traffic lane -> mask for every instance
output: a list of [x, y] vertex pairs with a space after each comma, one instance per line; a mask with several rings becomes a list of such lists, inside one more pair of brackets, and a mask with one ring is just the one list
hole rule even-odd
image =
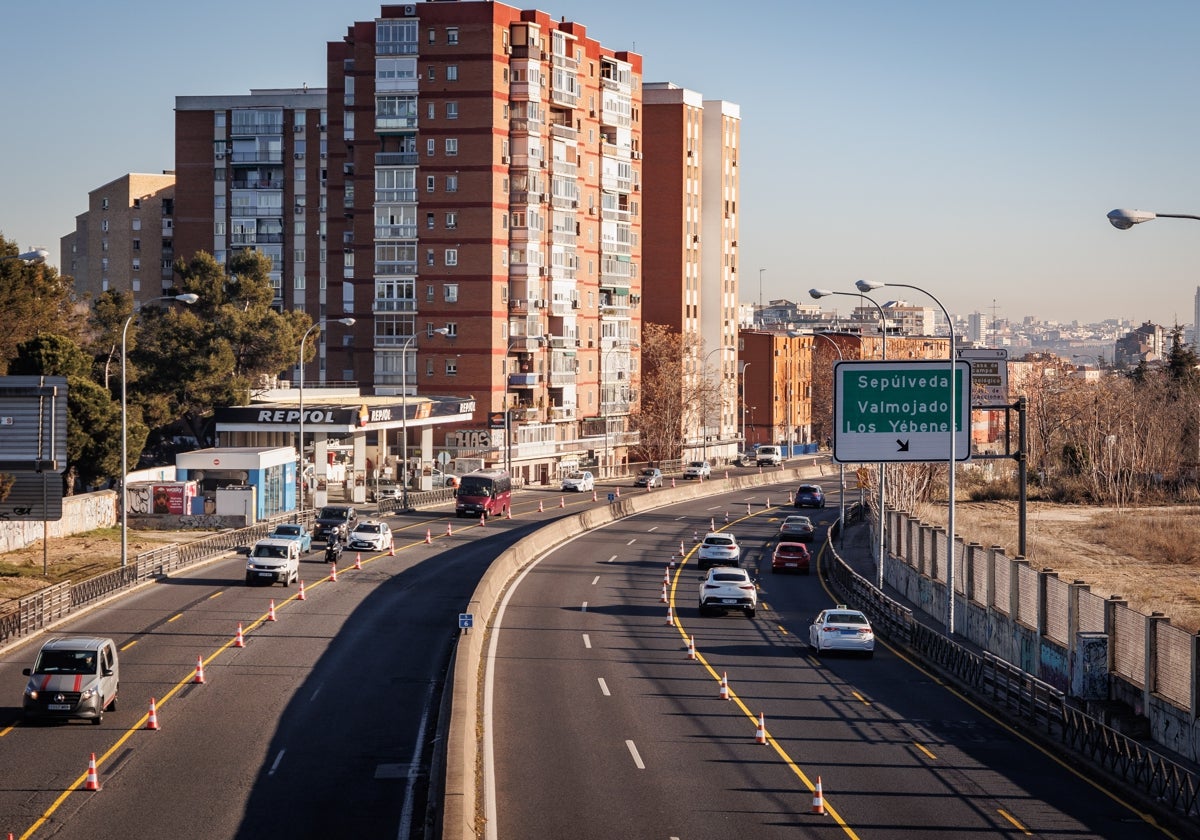
[[[836, 740], [838, 726], [849, 725], [857, 732], [834, 762], [817, 761], [815, 767], [832, 781], [849, 776], [855, 783], [844, 791], [834, 788], [844, 812], [858, 816], [864, 826], [879, 818], [890, 830], [911, 832], [914, 837], [932, 829], [966, 831], [981, 820], [999, 830], [1011, 830], [1018, 824], [1036, 833], [1092, 833], [1096, 836], [1160, 837], [1162, 833], [1064, 764], [987, 715], [926, 672], [878, 643], [873, 660], [840, 653], [813, 654], [807, 647], [808, 627], [818, 611], [834, 605], [818, 580], [775, 575], [765, 596], [777, 616], [781, 634], [786, 633], [798, 657], [812, 667], [814, 694], [825, 697], [825, 704], [804, 705], [803, 717], [817, 720], [819, 731]], [[888, 809], [879, 813], [880, 791], [887, 791]], [[804, 735], [797, 735], [799, 750], [807, 749]]]
[[[810, 835], [795, 814], [812, 803], [794, 793], [779, 765], [760, 764], [763, 747], [754, 742], [754, 731], [713, 691], [704, 696], [695, 663], [688, 661], [679, 631], [665, 623], [666, 608], [659, 600], [663, 567], [637, 560], [625, 549], [612, 564], [606, 562], [618, 540], [606, 540], [595, 531], [550, 555], [526, 577], [507, 606], [500, 646], [502, 674], [496, 679], [496, 754], [500, 836], [706, 836], [722, 826], [760, 836], [835, 836], [823, 825]], [[758, 791], [780, 791], [765, 814]], [[733, 771], [748, 761], [755, 772]], [[540, 746], [530, 751], [528, 736]]]
[[[68, 757], [81, 747], [100, 756], [144, 713], [149, 696], [160, 696], [181, 678], [186, 680], [201, 650], [207, 654], [233, 639], [237, 620], [264, 616], [269, 599], [275, 595], [280, 621], [269, 628], [284, 627], [284, 598], [296, 595], [296, 588], [235, 586], [205, 591], [201, 584], [182, 585], [175, 579], [171, 585], [149, 587], [80, 618], [63, 633], [88, 632], [110, 635], [112, 627], [125, 625], [131, 604], [158, 614], [143, 634], [117, 643], [138, 642], [123, 655], [120, 711], [107, 716], [102, 727], [15, 728], [0, 744], [6, 759], [20, 762], [17, 766], [34, 766], [39, 756], [47, 756], [43, 733], [50, 731], [71, 741], [45, 769], [25, 775], [19, 804], [10, 803], [8, 796], [0, 792], [0, 814], [36, 817], [58, 791], [66, 789], [82, 773]], [[187, 776], [166, 790], [192, 792], [162, 813], [174, 815], [186, 826], [190, 817], [206, 813], [201, 799], [225, 802], [223, 813], [240, 814], [223, 780], [254, 775], [263, 761], [252, 732], [261, 732], [263, 740], [270, 737], [280, 705], [258, 704], [251, 699], [255, 691], [271, 696], [273, 678], [290, 679], [294, 686], [315, 659], [315, 650], [287, 655], [271, 669], [261, 670], [262, 680], [238, 681], [250, 700], [244, 707], [222, 701], [210, 714], [195, 714], [186, 726], [171, 725], [177, 733], [212, 733], [215, 721], [227, 730], [225, 719], [236, 708], [236, 722], [251, 723], [251, 732], [196, 742], [182, 752], [189, 755]], [[411, 557], [426, 556], [447, 545], [457, 546], [449, 560], [427, 566], [440, 572], [439, 580], [459, 603], [451, 605], [456, 616], [481, 571], [501, 544], [510, 527], [489, 529], [465, 528], [452, 539], [407, 554]], [[314, 615], [326, 617], [329, 624], [296, 635], [315, 644], [337, 635], [346, 616], [353, 613], [354, 604], [317, 596], [338, 592], [347, 597], [355, 588], [347, 584], [357, 575], [367, 577], [376, 567], [373, 561], [361, 571], [343, 570], [337, 583], [321, 583], [317, 576], [329, 573], [323, 562], [302, 562], [302, 575], [310, 584], [307, 601], [298, 604]], [[212, 697], [214, 667], [218, 672], [225, 666], [208, 661], [206, 686], [187, 686], [167, 704], [160, 704], [159, 715], [163, 722], [183, 716], [197, 691]], [[224, 584], [239, 574], [245, 558], [235, 558], [197, 571]], [[113, 770], [114, 780], [104, 791], [107, 801], [115, 800], [120, 789], [118, 766], [128, 758], [124, 746], [107, 767], [102, 761], [102, 776]], [[485, 559], [470, 569], [472, 533], [486, 535]], [[79, 831], [103, 831], [110, 822], [83, 820]], [[170, 779], [172, 775], [157, 767], [142, 776]], [[134, 698], [129, 685], [149, 687], [145, 698]], [[135, 797], [130, 813], [144, 809], [146, 799]], [[222, 743], [236, 748], [230, 755], [212, 751]], [[129, 825], [117, 824], [117, 835], [132, 836]], [[401, 556], [379, 560], [396, 564], [406, 562]], [[49, 791], [48, 796], [28, 796], [27, 791]], [[424, 652], [420, 647], [409, 649], [420, 660]], [[67, 803], [56, 816], [69, 812], [74, 803]], [[78, 736], [85, 730], [91, 733], [86, 743]], [[147, 601], [167, 600], [149, 609]], [[253, 635], [247, 634], [247, 650], [251, 647]], [[289, 616], [295, 604], [287, 604]]]

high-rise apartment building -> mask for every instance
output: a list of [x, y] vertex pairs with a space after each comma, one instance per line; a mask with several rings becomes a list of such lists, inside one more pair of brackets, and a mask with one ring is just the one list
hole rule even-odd
[[73, 277], [78, 293], [93, 298], [110, 289], [130, 293], [138, 304], [161, 296], [172, 287], [175, 175], [169, 172], [161, 174], [129, 173], [89, 192], [87, 211], [76, 216], [76, 230], [60, 239], [60, 263], [63, 273]]
[[560, 470], [586, 464], [603, 472], [625, 459], [633, 436], [626, 421], [637, 400], [640, 277], [642, 117], [640, 55], [610, 50], [587, 36], [584, 26], [491, 1], [384, 5], [377, 20], [353, 23], [343, 40], [328, 44], [328, 122], [329, 280], [340, 310], [357, 318], [353, 343], [329, 350], [330, 364], [377, 393], [463, 394], [476, 399], [475, 421], [435, 443], [452, 457], [510, 467], [529, 481], [550, 480]]
[[739, 448], [740, 424], [737, 403], [738, 351], [738, 226], [740, 111], [735, 104], [718, 100], [704, 100], [700, 94], [670, 83], [651, 83], [644, 86], [646, 157], [644, 176], [648, 236], [643, 249], [646, 284], [651, 291], [643, 306], [643, 320], [669, 326], [685, 337], [685, 346], [695, 347], [693, 366], [685, 375], [713, 380], [715, 401], [695, 408], [698, 415], [685, 421], [685, 427], [696, 431], [685, 443], [685, 457], [733, 456]]

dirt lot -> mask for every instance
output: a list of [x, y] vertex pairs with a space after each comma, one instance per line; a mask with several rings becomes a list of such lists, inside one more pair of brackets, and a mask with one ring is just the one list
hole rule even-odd
[[[1198, 633], [1200, 626], [1200, 507], [1160, 507], [1125, 510], [1030, 503], [1027, 526], [1028, 559], [1035, 568], [1054, 568], [1064, 580], [1086, 580], [1100, 596], [1121, 595], [1142, 612], [1162, 611], [1175, 625]], [[120, 565], [120, 532], [115, 527], [51, 541], [48, 554], [51, 581], [81, 579]], [[960, 502], [956, 508], [956, 529], [963, 538], [988, 546], [1001, 545], [1010, 556], [1017, 556], [1017, 507], [1015, 502]], [[42, 576], [43, 552], [40, 542], [20, 551], [0, 555], [0, 606], [46, 585]], [[202, 537], [204, 532], [130, 531], [129, 556], [166, 544]], [[945, 506], [922, 510], [921, 520], [945, 525]]]

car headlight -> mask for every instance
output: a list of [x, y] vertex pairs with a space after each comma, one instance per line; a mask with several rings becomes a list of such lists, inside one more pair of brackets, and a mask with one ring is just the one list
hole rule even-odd
[[28, 699], [36, 701], [39, 697], [39, 693], [36, 689], [26, 688], [25, 695]]
[[89, 700], [97, 693], [97, 689], [93, 688], [88, 688], [81, 693], [80, 698], [80, 702]]

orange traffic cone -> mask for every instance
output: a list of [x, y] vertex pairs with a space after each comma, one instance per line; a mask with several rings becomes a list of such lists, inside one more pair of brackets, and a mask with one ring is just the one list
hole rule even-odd
[[538, 512], [540, 513], [544, 512], [544, 508], [543, 501], [539, 500], [538, 508]]
[[694, 636], [690, 636], [688, 642], [687, 650], [688, 654], [688, 659], [693, 660], [697, 658], [695, 649]]
[[760, 713], [757, 731], [756, 730], [755, 742], [758, 744], [766, 744], [765, 715]]
[[770, 508], [771, 506], [770, 499], [768, 495], [765, 499], [764, 507], [766, 508]]
[[275, 612], [275, 606], [272, 598], [269, 602], [269, 607], [267, 616], [266, 621], [273, 622], [277, 620]]
[[431, 529], [427, 529], [425, 540], [425, 544], [432, 544], [432, 540]]
[[565, 508], [565, 498], [560, 496], [560, 502], [559, 507], [561, 508]]
[[675, 567], [675, 560], [673, 556], [669, 559], [668, 564], [668, 569], [674, 569]]
[[664, 586], [668, 584], [670, 579], [669, 577], [670, 567], [664, 569], [664, 575], [663, 582]]
[[723, 672], [720, 684], [720, 691], [719, 693], [720, 699], [729, 700], [730, 696], [727, 677], [726, 673]]
[[680, 557], [684, 556], [686, 552], [684, 544], [682, 540], [680, 542], [679, 551]]
[[660, 603], [668, 603], [668, 596], [667, 583], [663, 582], [662, 586], [660, 599]]
[[596, 491], [593, 488], [592, 495], [592, 501], [595, 502], [598, 500]]
[[615, 498], [620, 498], [620, 487], [618, 486], [615, 490]]
[[356, 553], [356, 558], [354, 568], [357, 570], [362, 570], [361, 552]]
[[389, 544], [389, 556], [396, 557], [395, 553], [394, 540], [391, 540]]
[[749, 516], [751, 515], [751, 506], [749, 502], [747, 502], [746, 509], [746, 515]]
[[758, 473], [761, 475], [763, 472], [761, 465], [758, 468]]
[[198, 656], [193, 682], [195, 684], [205, 684], [205, 679], [202, 657]]
[[237, 631], [234, 642], [234, 647], [239, 648], [244, 648], [245, 646], [242, 623], [240, 621], [237, 626]]
[[337, 582], [337, 572], [336, 563], [331, 563], [330, 569], [331, 569], [329, 577], [330, 582]]
[[693, 542], [695, 542], [699, 541], [698, 532], [695, 528], [693, 531]]
[[673, 614], [670, 605], [668, 607], [665, 624], [669, 626], [674, 624]]
[[823, 815], [826, 813], [824, 808], [821, 777], [818, 775], [814, 791], [814, 795], [811, 813], [817, 815]]
[[100, 790], [96, 764], [95, 754], [91, 752], [89, 762], [85, 786], [85, 790], [90, 791], [96, 791]]
[[726, 469], [724, 472], [724, 477], [727, 481], [729, 478], [729, 471]]
[[452, 523], [447, 522], [446, 533], [447, 536], [453, 536], [453, 530]]
[[676, 487], [676, 482], [675, 477], [671, 477], [671, 487], [674, 488]]
[[725, 511], [724, 516], [724, 522], [727, 523], [729, 522], [729, 516], [728, 511]]
[[152, 697], [150, 701], [147, 724], [146, 728], [150, 730], [159, 730], [159, 725], [156, 712], [156, 700]]
[[715, 518], [711, 517], [710, 518], [710, 531], [715, 531]]
[[511, 507], [505, 507], [505, 518], [511, 521], [512, 517]]
[[304, 586], [304, 582], [301, 580], [299, 583], [299, 591], [297, 596], [297, 600], [302, 601], [306, 600], [306, 596]]

